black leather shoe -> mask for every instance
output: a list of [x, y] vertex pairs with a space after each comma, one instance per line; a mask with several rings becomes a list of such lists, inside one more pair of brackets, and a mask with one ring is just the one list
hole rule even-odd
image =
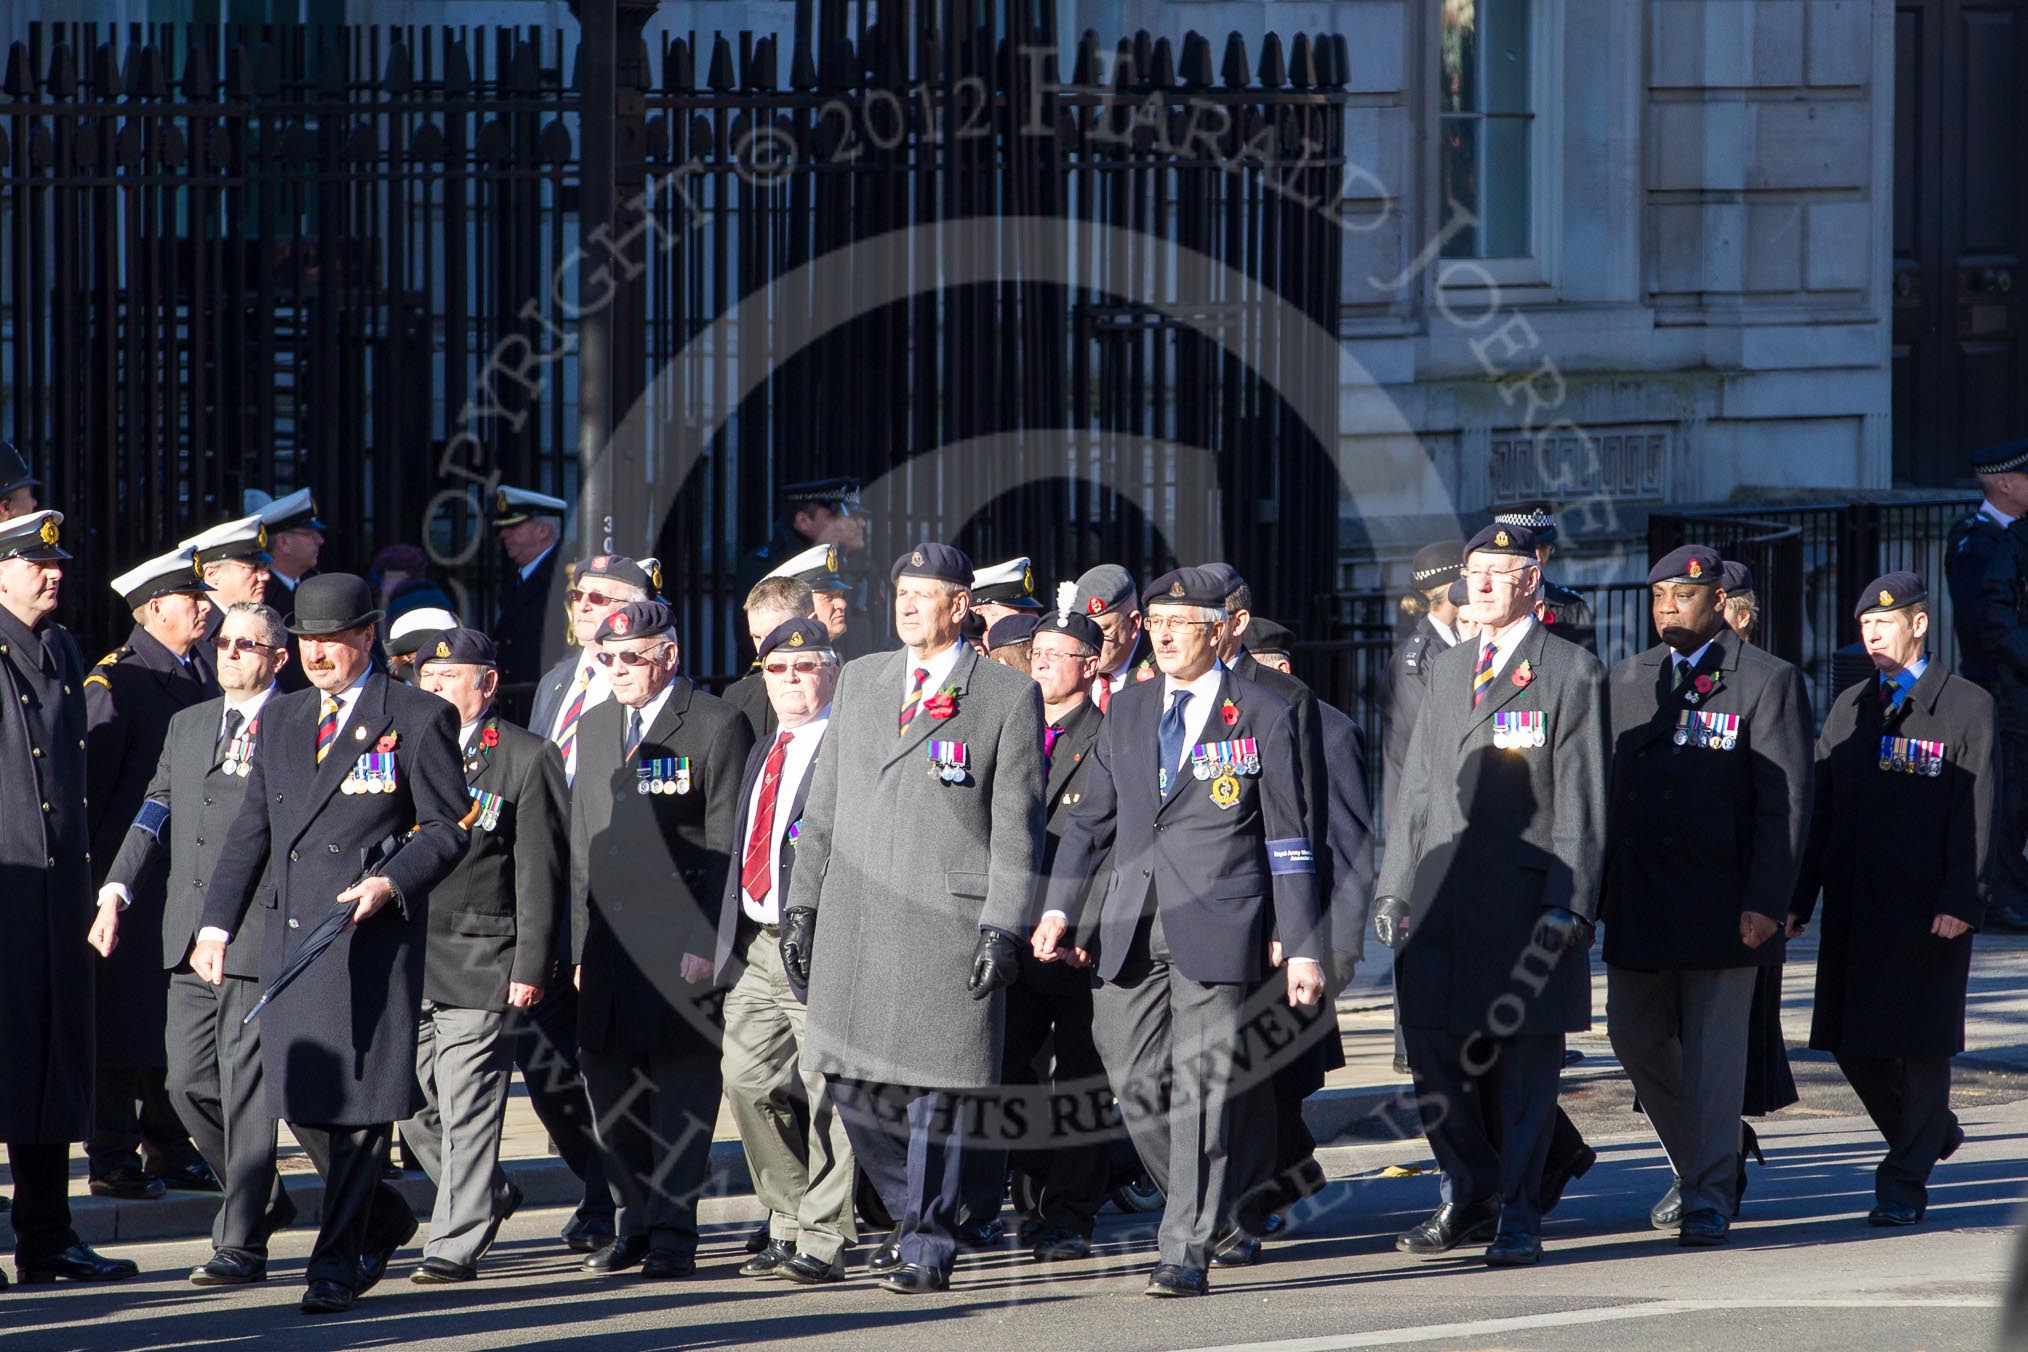
[[697, 1266], [694, 1258], [674, 1249], [658, 1247], [648, 1251], [641, 1265], [640, 1278], [651, 1280], [670, 1280], [689, 1276], [695, 1272]]
[[1221, 1267], [1242, 1267], [1253, 1266], [1259, 1261], [1262, 1250], [1262, 1242], [1257, 1236], [1242, 1235], [1229, 1246], [1221, 1249], [1212, 1258], [1213, 1265]]
[[587, 1258], [580, 1267], [583, 1271], [602, 1274], [628, 1270], [641, 1264], [648, 1253], [648, 1242], [644, 1236], [616, 1239]]
[[904, 1263], [885, 1275], [879, 1284], [882, 1289], [897, 1294], [925, 1294], [949, 1289], [949, 1277], [933, 1268], [922, 1265]]
[[1898, 1203], [1880, 1203], [1867, 1215], [1867, 1222], [1871, 1227], [1894, 1228], [1914, 1226], [1922, 1219], [1922, 1212], [1915, 1207]]
[[764, 1218], [748, 1236], [744, 1242], [746, 1251], [751, 1254], [759, 1254], [769, 1248], [771, 1243], [771, 1218]]
[[383, 1279], [395, 1254], [415, 1236], [419, 1225], [411, 1214], [406, 1220], [399, 1234], [377, 1244], [370, 1243], [362, 1253], [359, 1266], [360, 1280], [354, 1295], [364, 1295]]
[[786, 1240], [776, 1240], [771, 1242], [740, 1267], [739, 1275], [751, 1278], [773, 1278], [778, 1276], [780, 1267], [795, 1255], [795, 1246]]
[[156, 1175], [169, 1190], [218, 1194], [224, 1192], [221, 1183], [210, 1167], [199, 1158], [179, 1168]]
[[1962, 1126], [1954, 1123], [1938, 1156], [1939, 1162], [1949, 1160], [1963, 1145], [1967, 1139], [1966, 1134]]
[[1197, 1297], [1210, 1294], [1206, 1272], [1200, 1269], [1165, 1263], [1156, 1265], [1143, 1294], [1151, 1297], [1168, 1298]]
[[1484, 1245], [1492, 1243], [1498, 1234], [1499, 1212], [1497, 1200], [1467, 1208], [1455, 1203], [1443, 1203], [1432, 1216], [1417, 1226], [1397, 1237], [1395, 1247], [1399, 1251], [1420, 1257], [1440, 1256], [1461, 1245]]
[[1659, 1230], [1677, 1229], [1682, 1219], [1681, 1178], [1673, 1178], [1669, 1188], [1651, 1208], [1650, 1213], [1651, 1226]]
[[613, 1231], [608, 1228], [584, 1225], [574, 1220], [560, 1232], [560, 1237], [571, 1252], [593, 1254], [613, 1243], [615, 1239]]
[[1066, 1261], [1087, 1258], [1091, 1252], [1091, 1246], [1088, 1238], [1064, 1226], [1053, 1226], [1037, 1233], [1030, 1254], [1037, 1262]]
[[1541, 1260], [1542, 1246], [1539, 1237], [1533, 1234], [1514, 1232], [1500, 1232], [1485, 1251], [1484, 1262], [1490, 1267], [1533, 1266]]
[[954, 1233], [959, 1247], [966, 1249], [981, 1249], [998, 1246], [1005, 1237], [1005, 1226], [998, 1218], [994, 1217], [983, 1221], [966, 1221], [955, 1227]]
[[92, 1195], [123, 1200], [158, 1200], [167, 1194], [167, 1184], [160, 1179], [148, 1177], [138, 1166], [126, 1166], [103, 1175], [92, 1177], [89, 1182], [89, 1189]]
[[32, 1262], [17, 1260], [17, 1277], [23, 1285], [50, 1283], [59, 1279], [84, 1282], [116, 1281], [134, 1277], [138, 1272], [137, 1264], [129, 1260], [105, 1258], [83, 1242], [72, 1245], [55, 1254]]
[[307, 1314], [319, 1314], [343, 1312], [352, 1308], [356, 1299], [355, 1293], [331, 1280], [317, 1280], [310, 1283], [299, 1305], [300, 1312]]
[[787, 1280], [804, 1285], [818, 1285], [842, 1280], [843, 1273], [840, 1267], [809, 1254], [797, 1252], [780, 1266], [777, 1274]]
[[1746, 1157], [1744, 1152], [1737, 1157], [1734, 1200], [1729, 1217], [1736, 1218], [1739, 1214], [1749, 1182], [1746, 1166]]
[[1597, 1152], [1587, 1144], [1581, 1146], [1568, 1157], [1545, 1168], [1539, 1204], [1539, 1211], [1545, 1216], [1555, 1208], [1569, 1183], [1583, 1177], [1597, 1161]]
[[866, 1265], [869, 1272], [876, 1274], [884, 1274], [899, 1269], [901, 1262], [898, 1240], [891, 1232], [881, 1243], [867, 1261]]
[[418, 1285], [433, 1285], [462, 1283], [474, 1281], [478, 1274], [476, 1265], [459, 1263], [436, 1257], [425, 1257], [420, 1264], [410, 1275], [410, 1283]]
[[234, 1251], [219, 1250], [204, 1264], [190, 1271], [189, 1280], [194, 1286], [207, 1287], [242, 1285], [263, 1281], [266, 1276], [265, 1262]]
[[1679, 1244], [1684, 1247], [1711, 1247], [1726, 1244], [1730, 1220], [1717, 1209], [1704, 1208], [1686, 1213], [1682, 1219], [1679, 1231]]

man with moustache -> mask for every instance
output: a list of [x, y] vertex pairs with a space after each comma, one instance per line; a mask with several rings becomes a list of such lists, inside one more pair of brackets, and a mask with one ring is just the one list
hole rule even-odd
[[[102, 885], [143, 802], [173, 715], [217, 696], [208, 668], [197, 661], [211, 606], [190, 550], [179, 549], [131, 569], [110, 584], [134, 618], [134, 628], [125, 643], [102, 658], [83, 682], [89, 723], [87, 781], [95, 882]], [[85, 1146], [93, 1195], [130, 1199], [160, 1197], [167, 1187], [216, 1193], [219, 1187], [171, 1101], [166, 1078], [167, 1056], [163, 1034], [170, 976], [151, 945], [134, 943], [108, 957], [98, 984], [96, 1126]], [[153, 932], [161, 927], [168, 884], [166, 861], [159, 861], [136, 880], [129, 899], [139, 908], [129, 920]]]
[[16, 1271], [25, 1284], [56, 1280], [118, 1280], [136, 1275], [132, 1261], [106, 1259], [80, 1241], [70, 1222], [67, 1144], [91, 1133], [94, 1068], [94, 958], [85, 940], [91, 924], [91, 853], [86, 801], [86, 715], [81, 654], [68, 632], [52, 620], [62, 582], [61, 512], [39, 511], [0, 523], [0, 803], [0, 893], [7, 901], [6, 943], [0, 945], [0, 1065], [0, 1141], [6, 1144], [12, 1175]]
[[721, 983], [738, 967], [724, 1005], [725, 1039], [722, 1065], [726, 1099], [744, 1145], [757, 1196], [771, 1211], [769, 1243], [740, 1269], [743, 1276], [778, 1277], [808, 1286], [841, 1279], [844, 1250], [857, 1240], [852, 1204], [857, 1164], [825, 1079], [803, 1060], [806, 991], [781, 964], [781, 900], [792, 875], [800, 824], [808, 803], [812, 767], [823, 746], [840, 666], [828, 627], [808, 616], [786, 617], [758, 641], [760, 672], [778, 728], [768, 740], [756, 743], [747, 761], [735, 818], [737, 871], [729, 871], [719, 913], [713, 975]]
[[[325, 526], [319, 518], [311, 489], [304, 488], [269, 502], [257, 515], [266, 532], [269, 575], [264, 598], [285, 616], [293, 609], [295, 593], [303, 580], [315, 572], [325, 538]], [[283, 667], [278, 677], [284, 693], [293, 693], [310, 686], [302, 655], [292, 636], [291, 662]]]
[[[172, 716], [151, 782], [100, 891], [100, 911], [90, 939], [103, 956], [123, 943], [152, 956], [170, 973], [167, 1007], [168, 1090], [176, 1112], [225, 1191], [212, 1225], [213, 1256], [189, 1275], [197, 1286], [241, 1285], [265, 1279], [268, 1238], [296, 1215], [276, 1171], [276, 1119], [266, 1104], [260, 1056], [260, 1021], [244, 1022], [260, 993], [260, 964], [268, 907], [250, 907], [241, 931], [225, 952], [224, 980], [215, 986], [190, 967], [208, 881], [230, 841], [267, 706], [278, 689], [273, 677], [288, 657], [283, 617], [257, 602], [240, 601], [229, 608], [213, 643], [223, 695]], [[167, 896], [158, 933], [126, 912], [143, 880], [167, 870]]]
[[585, 1259], [584, 1271], [610, 1275], [637, 1268], [646, 1279], [676, 1279], [696, 1271], [697, 1203], [706, 1175], [721, 1083], [720, 1035], [710, 984], [717, 914], [735, 833], [740, 777], [754, 738], [740, 713], [679, 675], [680, 655], [670, 606], [642, 600], [608, 614], [594, 637], [613, 697], [587, 714], [579, 727], [579, 776], [571, 791], [572, 951], [578, 988], [581, 1061], [616, 1208], [614, 1241]]
[[[798, 578], [772, 575], [758, 582], [745, 598], [744, 611], [749, 635], [756, 651], [771, 632], [792, 619], [813, 617], [816, 599], [810, 586]], [[769, 696], [769, 688], [757, 666], [727, 688], [723, 697], [746, 716], [758, 742], [770, 742], [777, 729], [777, 717]]]
[[414, 1214], [381, 1177], [392, 1122], [409, 1118], [421, 1104], [415, 1069], [430, 893], [464, 854], [466, 800], [451, 706], [371, 669], [379, 615], [364, 578], [335, 572], [304, 581], [288, 626], [298, 638], [314, 689], [277, 698], [264, 710], [261, 747], [250, 763], [244, 804], [230, 832], [235, 848], [223, 854], [212, 876], [191, 967], [216, 987], [224, 982], [227, 948], [256, 900], [270, 909], [260, 971], [267, 986], [334, 905], [349, 907], [351, 920], [332, 945], [262, 1012], [261, 1052], [268, 1102], [315, 1161], [326, 1190], [301, 1308], [306, 1315], [344, 1311], [384, 1276], [392, 1256], [417, 1229]]

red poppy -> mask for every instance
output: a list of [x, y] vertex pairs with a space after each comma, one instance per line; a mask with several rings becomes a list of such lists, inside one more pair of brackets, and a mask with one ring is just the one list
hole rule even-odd
[[947, 688], [923, 700], [921, 705], [923, 712], [933, 719], [941, 721], [951, 718], [957, 711], [956, 691], [954, 687]]
[[499, 741], [497, 727], [489, 725], [480, 734], [480, 744], [484, 747], [489, 749], [497, 746]]
[[1517, 688], [1524, 688], [1533, 681], [1533, 672], [1530, 663], [1524, 659], [1518, 668], [1512, 673], [1511, 680], [1513, 685]]
[[1233, 701], [1228, 698], [1223, 702], [1221, 713], [1224, 723], [1227, 727], [1235, 726], [1239, 718], [1239, 709]]
[[376, 744], [376, 753], [385, 754], [396, 751], [399, 739], [399, 732], [390, 731], [379, 738]]
[[1715, 683], [1708, 674], [1700, 674], [1694, 678], [1693, 685], [1699, 694], [1709, 694], [1715, 687]]

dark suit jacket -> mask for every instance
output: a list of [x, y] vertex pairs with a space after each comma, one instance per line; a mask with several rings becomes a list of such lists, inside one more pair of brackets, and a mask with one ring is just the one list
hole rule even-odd
[[[680, 957], [714, 953], [716, 924], [734, 840], [740, 777], [752, 744], [751, 731], [737, 711], [680, 676], [634, 757], [623, 759], [627, 708], [611, 699], [584, 714], [578, 732], [578, 771], [571, 796], [571, 884], [573, 956], [583, 969], [579, 1008], [579, 1042], [587, 1049], [701, 1054], [716, 1045], [716, 1008], [707, 986], [682, 982]], [[640, 761], [687, 756], [692, 777], [689, 791], [675, 794], [638, 793]]]
[[[292, 634], [288, 641], [289, 661], [276, 676], [282, 693], [292, 693], [311, 688], [302, 664], [299, 640]], [[264, 604], [273, 608], [287, 620], [293, 615], [295, 589], [278, 575], [272, 575], [266, 587]]]
[[[714, 952], [714, 979], [728, 986], [737, 978], [737, 972], [729, 972], [742, 913], [740, 873], [747, 844], [747, 819], [753, 795], [776, 737], [754, 742], [744, 767], [733, 819], [734, 832], [719, 911]], [[815, 756], [789, 802], [777, 804], [778, 819], [785, 831], [803, 817], [815, 775]], [[777, 874], [773, 882], [773, 897], [783, 911], [793, 870], [795, 846], [785, 835], [779, 852]], [[807, 993], [791, 979], [792, 990], [800, 999]]]
[[[188, 958], [205, 905], [208, 882], [231, 840], [231, 830], [245, 799], [247, 778], [222, 772], [217, 738], [226, 701], [222, 696], [181, 711], [171, 719], [145, 800], [169, 810], [164, 839], [137, 825], [131, 825], [107, 874], [107, 881], [123, 883], [132, 891], [140, 877], [166, 873], [167, 887], [160, 928], [160, 964], [165, 971], [182, 967]], [[239, 978], [258, 978], [269, 906], [250, 907], [226, 954], [226, 973]], [[256, 748], [275, 701], [271, 696], [252, 723], [251, 736]]]
[[[468, 840], [459, 825], [468, 805], [456, 745], [457, 714], [445, 701], [374, 672], [321, 766], [314, 757], [321, 696], [314, 690], [272, 698], [263, 712], [262, 740], [247, 779], [245, 801], [211, 882], [201, 924], [237, 933], [250, 903], [272, 906], [260, 969], [267, 984], [330, 909], [337, 895], [358, 880], [369, 852], [389, 836], [408, 838], [381, 871], [400, 891], [402, 902], [345, 931], [262, 1015], [262, 1052], [269, 1110], [282, 1120], [321, 1125], [367, 1125], [403, 1120], [422, 1106], [415, 1075], [416, 1029], [422, 994], [430, 894], [461, 858]], [[372, 753], [385, 735], [398, 738], [395, 792], [341, 794], [358, 756]], [[258, 887], [265, 867], [271, 886]]]
[[1262, 666], [1250, 653], [1240, 651], [1230, 667], [1236, 677], [1262, 685], [1288, 702], [1295, 710], [1304, 836], [1310, 840], [1317, 874], [1316, 886], [1320, 902], [1330, 894], [1330, 855], [1327, 844], [1329, 797], [1326, 781], [1319, 702], [1308, 686], [1295, 676]]
[[1101, 905], [1098, 971], [1107, 981], [1117, 977], [1150, 904], [1158, 909], [1176, 969], [1202, 984], [1252, 982], [1264, 975], [1270, 934], [1280, 937], [1289, 956], [1320, 960], [1324, 957], [1314, 861], [1302, 818], [1298, 740], [1293, 706], [1270, 691], [1227, 670], [1222, 677], [1217, 702], [1236, 706], [1236, 722], [1227, 725], [1215, 708], [1204, 725], [1203, 742], [1250, 738], [1258, 742], [1260, 774], [1239, 776], [1239, 801], [1232, 809], [1214, 803], [1211, 785], [1192, 778], [1188, 761], [1166, 800], [1158, 791], [1159, 725], [1166, 681], [1137, 682], [1115, 694], [1100, 733], [1083, 801], [1072, 811], [1051, 871], [1047, 907], [1065, 912], [1076, 931], [1090, 879], [1105, 850], [1113, 850], [1111, 874]]
[[[1088, 699], [1064, 719], [1049, 760], [1044, 792], [1045, 834], [1042, 867], [1039, 871], [1034, 922], [1039, 920], [1045, 905], [1049, 877], [1073, 812], [1084, 799], [1104, 718], [1094, 700]], [[1109, 874], [1109, 856], [1100, 859], [1093, 869], [1091, 886], [1087, 890], [1081, 930], [1072, 940], [1089, 949], [1096, 945], [1100, 909], [1091, 903], [1099, 899]]]
[[[1784, 946], [1779, 936], [1751, 950], [1739, 941], [1739, 914], [1752, 910], [1780, 924], [1789, 910], [1808, 827], [1811, 798], [1810, 708], [1799, 670], [1723, 627], [1696, 671], [1712, 688], [1674, 690], [1672, 650], [1660, 643], [1615, 665], [1608, 686], [1612, 751], [1606, 870], [1603, 884], [1604, 958], [1610, 964], [1646, 971], [1715, 969], [1780, 963]], [[1737, 717], [1735, 749], [1674, 744], [1680, 714]]]
[[[480, 818], [470, 824], [468, 852], [431, 895], [424, 996], [455, 1008], [505, 1009], [508, 981], [548, 987], [567, 904], [567, 814], [561, 755], [554, 745], [489, 713], [479, 724], [463, 762], [467, 791], [502, 795], [497, 824], [488, 829]], [[485, 746], [489, 729], [498, 744]]]
[[764, 679], [756, 669], [729, 685], [722, 697], [746, 717], [757, 741], [764, 744], [771, 743], [780, 725], [767, 695]]
[[1324, 900], [1331, 946], [1347, 971], [1363, 951], [1368, 907], [1374, 879], [1374, 838], [1371, 802], [1366, 779], [1365, 734], [1356, 721], [1333, 706], [1319, 702], [1319, 713], [1329, 811], [1326, 837], [1332, 861], [1329, 892]]
[[524, 581], [514, 568], [500, 590], [497, 616], [490, 632], [497, 646], [501, 683], [522, 686], [537, 681], [542, 674], [541, 661], [544, 635], [556, 617], [551, 598], [551, 589], [561, 544], [550, 549]]
[[1384, 724], [1383, 756], [1384, 774], [1382, 789], [1388, 827], [1393, 827], [1393, 803], [1399, 789], [1412, 730], [1427, 693], [1431, 663], [1452, 644], [1425, 614], [1391, 657], [1382, 678], [1380, 702]]

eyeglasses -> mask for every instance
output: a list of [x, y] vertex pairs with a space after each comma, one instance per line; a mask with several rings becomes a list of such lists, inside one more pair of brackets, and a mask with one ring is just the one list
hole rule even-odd
[[1465, 575], [1468, 580], [1475, 584], [1483, 580], [1492, 579], [1508, 580], [1516, 583], [1528, 570], [1531, 565], [1525, 565], [1520, 568], [1504, 570], [1485, 568], [1467, 570]]
[[1085, 660], [1093, 654], [1081, 651], [1071, 652], [1063, 652], [1047, 649], [1031, 648], [1030, 657], [1031, 664], [1053, 665], [1058, 663], [1075, 664]]
[[636, 667], [652, 664], [658, 654], [628, 650], [618, 651], [603, 650], [596, 655], [596, 659], [601, 665], [611, 668], [616, 659], [623, 662], [630, 667]]
[[766, 674], [779, 677], [793, 670], [798, 677], [807, 678], [812, 677], [824, 667], [825, 663], [819, 659], [808, 658], [787, 662], [769, 662], [762, 667]]
[[242, 655], [262, 650], [274, 651], [277, 645], [270, 645], [246, 638], [229, 638], [221, 634], [214, 637], [212, 641], [214, 647], [221, 653], [236, 655]]
[[566, 591], [566, 599], [572, 606], [587, 602], [596, 607], [615, 606], [628, 604], [627, 599], [608, 595], [600, 592], [582, 590], [573, 588]]
[[1151, 633], [1158, 635], [1170, 633], [1180, 633], [1194, 627], [1213, 627], [1222, 621], [1193, 620], [1170, 616], [1157, 616], [1146, 619], [1144, 627]]

